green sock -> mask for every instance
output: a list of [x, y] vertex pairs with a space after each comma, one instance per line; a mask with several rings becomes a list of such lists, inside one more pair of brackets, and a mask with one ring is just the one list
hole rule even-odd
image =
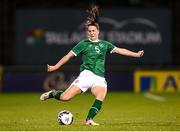
[[96, 99], [94, 103], [90, 109], [87, 117], [86, 120], [93, 119], [100, 110], [102, 105], [102, 101]]
[[57, 90], [56, 92], [52, 93], [48, 96], [50, 96], [50, 98], [54, 98], [58, 100], [60, 100], [60, 98], [61, 94], [65, 91], [61, 90]]

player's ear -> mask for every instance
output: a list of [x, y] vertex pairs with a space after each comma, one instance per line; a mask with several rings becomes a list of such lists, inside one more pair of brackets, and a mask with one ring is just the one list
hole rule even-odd
[[97, 30], [98, 35], [100, 31], [97, 29]]

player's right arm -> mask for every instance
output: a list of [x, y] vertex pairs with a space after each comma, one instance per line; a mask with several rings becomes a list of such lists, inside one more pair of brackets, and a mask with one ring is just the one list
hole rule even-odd
[[59, 61], [56, 65], [52, 66], [53, 65], [47, 65], [47, 71], [50, 72], [54, 71], [58, 69], [63, 65], [69, 61], [73, 56], [77, 56], [79, 54], [84, 50], [85, 46], [83, 45], [85, 45], [84, 41], [86, 40], [82, 40], [82, 41], [78, 43], [75, 47], [73, 47], [71, 51], [61, 59]]
[[55, 65], [47, 65], [47, 72], [51, 72], [57, 70], [58, 69], [63, 65], [69, 61], [74, 55], [71, 51], [70, 52], [60, 59], [58, 63]]

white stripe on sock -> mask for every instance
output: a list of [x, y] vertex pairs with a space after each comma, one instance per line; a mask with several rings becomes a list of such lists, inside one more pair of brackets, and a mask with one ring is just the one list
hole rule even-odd
[[96, 107], [91, 107], [91, 108], [96, 110], [96, 112], [100, 112], [99, 111]]

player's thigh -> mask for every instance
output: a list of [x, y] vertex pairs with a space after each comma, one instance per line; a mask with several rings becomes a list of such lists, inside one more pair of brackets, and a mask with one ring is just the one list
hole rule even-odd
[[61, 100], [67, 101], [74, 97], [76, 95], [81, 93], [81, 89], [78, 87], [74, 85], [71, 85], [69, 88], [64, 91], [61, 95]]
[[102, 86], [95, 86], [92, 88], [91, 89], [92, 94], [96, 97], [96, 99], [103, 101], [105, 99], [107, 92], [107, 88]]

